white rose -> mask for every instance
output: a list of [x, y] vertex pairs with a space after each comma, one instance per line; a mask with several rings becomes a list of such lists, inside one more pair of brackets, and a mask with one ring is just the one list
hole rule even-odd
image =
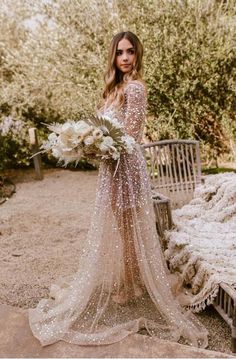
[[113, 144], [114, 143], [113, 139], [109, 136], [105, 137], [104, 137], [103, 141], [100, 143], [98, 147], [99, 147], [99, 148], [102, 152], [106, 152], [109, 151], [109, 150]]
[[102, 152], [104, 153], [108, 151], [109, 149], [109, 147], [108, 147], [102, 143], [101, 142], [98, 146], [98, 147], [101, 151]]
[[102, 138], [103, 134], [102, 130], [100, 129], [96, 129], [93, 131], [93, 135], [95, 139], [99, 139]]
[[103, 142], [103, 143], [108, 146], [112, 146], [114, 142], [112, 138], [113, 137], [108, 136], [104, 137]]
[[84, 139], [84, 144], [87, 145], [92, 145], [94, 143], [95, 139], [93, 136], [89, 136]]

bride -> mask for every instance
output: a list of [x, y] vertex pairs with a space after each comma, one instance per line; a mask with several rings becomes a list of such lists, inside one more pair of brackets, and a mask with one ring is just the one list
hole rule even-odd
[[114, 115], [123, 126], [125, 134], [132, 135], [136, 142], [134, 151], [130, 154], [122, 152], [118, 166], [115, 160], [103, 160], [100, 165], [94, 211], [82, 256], [78, 258], [79, 268], [72, 278], [60, 280], [51, 286], [49, 298], [41, 300], [35, 308], [29, 309], [29, 323], [34, 336], [45, 346], [61, 340], [80, 345], [97, 345], [115, 343], [145, 327], [148, 335], [174, 341], [181, 340], [194, 346], [207, 347], [207, 332], [190, 311], [185, 311], [173, 296], [168, 278], [168, 270], [161, 249], [156, 229], [150, 186], [145, 162], [140, 145], [144, 125], [146, 109], [146, 88], [141, 76], [143, 47], [136, 35], [129, 31], [119, 33], [113, 37], [110, 47], [108, 67], [105, 77], [104, 101], [99, 113]]

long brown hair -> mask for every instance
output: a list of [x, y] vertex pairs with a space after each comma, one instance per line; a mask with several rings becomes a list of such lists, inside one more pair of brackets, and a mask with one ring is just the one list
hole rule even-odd
[[[106, 100], [108, 104], [115, 101], [117, 107], [120, 107], [124, 102], [124, 87], [127, 82], [131, 80], [142, 80], [142, 67], [143, 47], [138, 37], [133, 33], [129, 31], [121, 32], [115, 35], [112, 40], [110, 45], [108, 59], [108, 65], [107, 70], [104, 77], [105, 83], [105, 88], [103, 92], [103, 97], [105, 103]], [[116, 67], [116, 54], [118, 43], [123, 39], [127, 39], [132, 45], [134, 47], [135, 57], [134, 65], [130, 73], [124, 74]]]

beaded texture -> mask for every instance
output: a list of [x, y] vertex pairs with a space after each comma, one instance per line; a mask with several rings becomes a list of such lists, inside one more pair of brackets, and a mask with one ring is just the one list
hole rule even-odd
[[198, 347], [207, 347], [207, 331], [194, 316], [190, 311], [185, 311], [173, 296], [168, 278], [168, 271], [157, 234], [151, 194], [151, 189], [145, 162], [140, 145], [146, 113], [146, 91], [144, 85], [138, 81], [131, 81], [125, 87], [125, 101], [121, 109], [116, 111], [110, 107], [103, 109], [103, 114], [113, 111], [116, 117], [123, 124], [125, 132], [135, 138], [136, 142], [135, 148], [132, 154], [122, 153], [118, 168], [114, 160], [105, 160], [100, 163], [95, 205], [83, 254], [79, 260], [79, 267], [77, 272], [70, 278], [61, 279], [51, 286], [49, 299], [40, 300], [36, 308], [29, 309], [29, 323], [34, 336], [45, 346], [61, 340], [78, 345], [97, 345], [117, 342], [143, 328], [147, 329], [147, 334], [178, 342], [180, 338], [191, 345]]

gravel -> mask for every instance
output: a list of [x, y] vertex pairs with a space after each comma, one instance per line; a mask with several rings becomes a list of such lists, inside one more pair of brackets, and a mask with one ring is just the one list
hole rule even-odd
[[[0, 288], [0, 303], [25, 308], [35, 306], [39, 299], [47, 296], [50, 283], [55, 278], [73, 273], [76, 269], [78, 264], [75, 258], [79, 258], [88, 226], [95, 194], [97, 171], [74, 171], [53, 169], [45, 171], [45, 181], [34, 181], [34, 174], [32, 170], [7, 173], [17, 185], [16, 192], [8, 201], [1, 205], [0, 220], [0, 244], [1, 254], [0, 269], [1, 273]], [[196, 315], [209, 331], [209, 349], [231, 354], [231, 330], [217, 312], [211, 306]]]

